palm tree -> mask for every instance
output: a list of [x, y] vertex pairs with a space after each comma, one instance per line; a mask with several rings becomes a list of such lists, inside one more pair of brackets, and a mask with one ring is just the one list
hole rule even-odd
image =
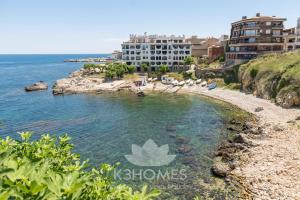
[[168, 72], [169, 69], [167, 65], [161, 65], [159, 68], [159, 72], [162, 74], [166, 74], [164, 73]]

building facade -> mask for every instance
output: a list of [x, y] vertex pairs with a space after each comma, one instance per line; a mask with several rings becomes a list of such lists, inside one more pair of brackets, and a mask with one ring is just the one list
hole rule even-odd
[[208, 59], [212, 61], [220, 57], [220, 56], [224, 56], [224, 46], [217, 46], [213, 45], [213, 46], [208, 47]]
[[226, 53], [226, 59], [228, 63], [237, 64], [256, 57], [261, 54], [275, 52], [282, 52], [284, 49], [284, 41], [283, 36], [284, 24], [285, 18], [281, 18], [274, 16], [262, 16], [257, 12], [256, 17], [248, 18], [245, 16], [240, 20], [236, 22], [232, 23], [231, 34], [230, 39], [228, 45], [228, 49]]
[[284, 51], [291, 51], [296, 49], [296, 37], [297, 37], [296, 35], [295, 28], [289, 28], [291, 29], [286, 29], [283, 31], [284, 43]]
[[115, 50], [112, 54], [112, 59], [117, 60], [121, 60], [122, 58], [122, 52], [117, 50]]
[[296, 45], [295, 43], [296, 49], [300, 49], [300, 18], [298, 18], [296, 29], [295, 31], [296, 35]]
[[191, 56], [191, 43], [186, 40], [185, 36], [169, 36], [161, 35], [163, 36], [155, 35], [147, 35], [146, 33], [143, 35], [130, 35], [129, 41], [123, 42], [122, 47], [122, 57], [123, 61], [129, 65], [133, 65], [137, 67], [137, 71], [141, 71], [143, 62], [149, 66], [149, 70], [156, 71], [161, 65], [165, 65], [169, 66], [169, 71], [186, 70], [189, 68], [184, 65], [184, 61], [185, 57]]
[[208, 48], [212, 46], [220, 46], [221, 44], [219, 39], [213, 37], [205, 38], [198, 38], [197, 36], [193, 36], [187, 39], [187, 41], [191, 43], [192, 47], [192, 56], [195, 57], [201, 58], [203, 57], [207, 57], [208, 55]]

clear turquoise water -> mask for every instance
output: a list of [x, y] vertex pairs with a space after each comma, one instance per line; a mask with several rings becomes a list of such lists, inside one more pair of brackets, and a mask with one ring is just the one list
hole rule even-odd
[[[221, 117], [222, 107], [205, 99], [191, 95], [171, 95], [153, 94], [142, 98], [126, 94], [94, 95], [80, 95], [52, 96], [51, 89], [47, 91], [27, 93], [23, 91], [25, 86], [41, 80], [48, 83], [50, 87], [58, 79], [81, 67], [82, 63], [63, 63], [64, 59], [84, 57], [94, 57], [100, 55], [0, 55], [0, 136], [6, 136], [17, 137], [16, 131], [34, 131], [36, 137], [43, 133], [60, 134], [67, 133], [72, 137], [72, 141], [75, 145], [75, 151], [81, 154], [84, 159], [89, 159], [94, 166], [103, 162], [112, 163], [120, 162], [122, 168], [136, 168], [123, 157], [127, 154], [131, 154], [131, 144], [137, 144], [141, 146], [149, 139], [153, 139], [158, 145], [170, 144], [170, 154], [177, 154], [176, 160], [170, 165], [187, 168], [192, 182], [198, 179], [209, 179], [214, 185], [214, 180], [210, 173], [212, 152], [220, 140], [223, 129], [223, 121]], [[180, 154], [176, 151], [179, 145], [170, 135], [184, 136], [190, 140], [189, 145], [193, 150], [187, 155]], [[188, 188], [192, 185], [187, 184], [184, 191], [188, 190], [193, 193], [200, 192], [199, 188]], [[188, 156], [193, 158], [192, 164], [184, 164], [183, 160]], [[179, 199], [190, 198], [183, 194]]]

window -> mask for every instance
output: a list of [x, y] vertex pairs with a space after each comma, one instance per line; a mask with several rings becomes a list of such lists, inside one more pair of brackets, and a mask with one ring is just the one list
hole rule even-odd
[[267, 29], [266, 32], [266, 34], [271, 34], [271, 30], [269, 29]]
[[255, 43], [256, 42], [256, 38], [249, 38], [249, 43]]
[[273, 35], [277, 36], [281, 35], [281, 31], [279, 30], [273, 30]]
[[271, 26], [271, 22], [266, 22], [266, 26]]
[[257, 32], [256, 30], [246, 30], [245, 32], [245, 36], [255, 36]]
[[256, 26], [256, 22], [249, 22], [245, 24], [247, 25], [245, 26], [250, 27], [255, 27]]

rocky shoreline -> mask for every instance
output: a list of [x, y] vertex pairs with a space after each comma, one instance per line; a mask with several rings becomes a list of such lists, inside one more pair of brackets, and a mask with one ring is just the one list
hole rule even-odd
[[135, 86], [132, 80], [116, 80], [112, 82], [107, 82], [98, 75], [85, 75], [84, 70], [80, 70], [73, 73], [68, 77], [57, 81], [53, 88], [53, 94], [95, 93], [125, 91], [136, 93], [142, 92], [146, 94], [153, 92], [159, 92], [191, 94], [199, 94], [220, 100], [229, 103], [242, 109], [253, 115], [253, 119], [245, 121], [240, 121], [237, 119], [231, 119], [227, 122], [226, 127], [232, 134], [228, 140], [222, 142], [215, 153], [214, 163], [212, 169], [213, 173], [224, 178], [241, 189], [242, 193], [241, 199], [295, 199], [300, 198], [300, 162], [300, 147], [299, 143], [300, 139], [300, 110], [296, 108], [294, 109], [285, 109], [272, 104], [270, 101], [262, 99], [236, 91], [225, 90], [220, 88], [210, 91], [205, 88], [198, 85], [190, 86], [173, 86], [161, 84], [160, 82], [149, 83], [145, 86], [139, 87]]

